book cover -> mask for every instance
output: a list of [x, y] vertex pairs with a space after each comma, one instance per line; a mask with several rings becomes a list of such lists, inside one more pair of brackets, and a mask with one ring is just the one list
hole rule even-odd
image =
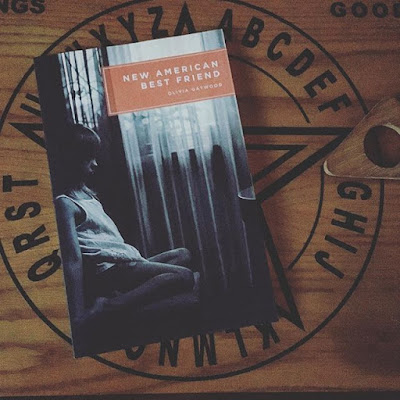
[[277, 319], [264, 245], [262, 226], [263, 216], [254, 192], [223, 33], [220, 29], [206, 32], [109, 47], [74, 51], [35, 59], [35, 63], [57, 220], [74, 351], [77, 357], [166, 340], [273, 321]]

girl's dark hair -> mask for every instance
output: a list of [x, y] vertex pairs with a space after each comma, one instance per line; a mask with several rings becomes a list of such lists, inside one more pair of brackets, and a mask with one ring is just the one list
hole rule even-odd
[[85, 162], [96, 158], [99, 152], [101, 145], [101, 140], [98, 134], [93, 130], [82, 124], [67, 124], [62, 131], [62, 137], [59, 143], [59, 153], [60, 157], [58, 160], [58, 179], [57, 186], [55, 190], [56, 195], [61, 194], [69, 194], [74, 198], [74, 191], [79, 183], [84, 184], [81, 189], [95, 197], [95, 192], [87, 186], [88, 182], [80, 181], [83, 179], [81, 166]]
[[67, 126], [66, 133], [63, 142], [63, 147], [62, 152], [67, 156], [72, 156], [79, 161], [91, 159], [96, 157], [100, 149], [101, 140], [97, 133], [93, 130], [86, 126], [81, 124], [71, 124]]

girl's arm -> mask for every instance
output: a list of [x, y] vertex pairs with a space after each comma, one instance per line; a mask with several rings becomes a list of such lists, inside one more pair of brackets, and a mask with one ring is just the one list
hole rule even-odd
[[82, 257], [76, 231], [76, 220], [80, 213], [79, 209], [70, 199], [63, 197], [59, 197], [55, 202], [56, 213], [59, 236], [62, 252], [62, 256], [64, 275], [71, 321], [76, 322], [80, 321], [84, 314], [85, 309], [84, 298], [83, 272], [82, 267]]
[[[139, 261], [147, 261], [147, 259], [143, 258], [138, 250], [134, 247], [125, 243], [115, 243], [112, 249], [103, 248], [96, 249], [89, 247], [81, 246], [81, 250], [84, 256], [89, 258], [93, 261], [97, 263], [107, 262], [114, 263], [123, 263]], [[120, 245], [120, 248], [117, 247]]]

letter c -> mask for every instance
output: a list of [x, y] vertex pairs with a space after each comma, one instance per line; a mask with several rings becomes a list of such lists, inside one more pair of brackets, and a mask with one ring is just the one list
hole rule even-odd
[[289, 33], [285, 32], [281, 32], [283, 33], [278, 34], [272, 41], [268, 48], [267, 53], [268, 58], [273, 61], [275, 61], [281, 58], [282, 56], [282, 52], [280, 51], [274, 52], [275, 48], [277, 47], [278, 43], [282, 41], [285, 45], [290, 45], [291, 41], [291, 37]]

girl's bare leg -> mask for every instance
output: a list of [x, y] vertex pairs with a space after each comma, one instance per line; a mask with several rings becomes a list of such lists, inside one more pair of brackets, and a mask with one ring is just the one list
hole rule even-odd
[[[114, 271], [114, 284], [118, 286], [124, 292], [114, 297], [110, 298], [99, 297], [94, 307], [97, 312], [100, 308], [111, 311], [116, 310], [120, 310], [131, 307], [137, 310], [147, 304], [181, 293], [189, 291], [193, 288], [194, 284], [193, 272], [187, 268], [169, 264], [148, 261], [146, 262], [138, 262], [134, 265], [115, 266], [118, 270]], [[111, 276], [106, 279], [113, 279]]]
[[191, 259], [191, 255], [189, 250], [185, 248], [178, 248], [176, 249], [170, 250], [156, 255], [149, 258], [148, 261], [163, 263], [182, 266], [186, 267], [190, 265]]

